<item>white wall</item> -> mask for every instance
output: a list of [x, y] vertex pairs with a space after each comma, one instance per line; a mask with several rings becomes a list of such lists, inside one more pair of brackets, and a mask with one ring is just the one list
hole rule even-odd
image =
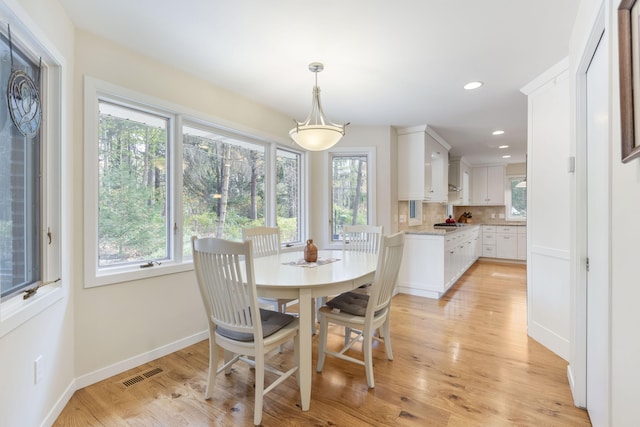
[[[57, 417], [56, 409], [61, 407], [72, 391], [74, 373], [73, 284], [76, 278], [70, 267], [73, 261], [67, 256], [62, 256], [62, 298], [46, 309], [23, 323], [0, 338], [0, 426], [36, 426], [47, 420], [52, 421]], [[72, 116], [71, 112], [73, 71], [72, 66], [74, 58], [73, 46], [74, 40], [73, 27], [63, 11], [55, 1], [30, 1], [2, 0], [0, 4], [0, 22], [4, 25], [11, 23], [12, 35], [16, 36], [21, 32], [19, 22], [27, 26], [34, 36], [68, 66], [63, 69], [63, 96], [62, 113], [64, 120], [62, 131], [64, 136], [71, 136]], [[75, 221], [76, 213], [72, 210], [74, 195], [70, 188], [71, 176], [66, 172], [73, 162], [75, 156], [69, 144], [68, 138], [63, 138], [61, 155], [63, 174], [61, 178], [62, 207], [63, 213], [61, 239], [64, 255], [73, 251], [73, 231], [69, 226]], [[34, 359], [42, 355], [43, 377], [41, 382], [34, 384]]]

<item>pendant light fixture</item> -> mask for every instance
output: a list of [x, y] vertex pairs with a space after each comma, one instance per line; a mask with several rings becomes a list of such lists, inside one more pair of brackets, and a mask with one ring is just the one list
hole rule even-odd
[[323, 63], [314, 62], [309, 65], [309, 70], [315, 74], [315, 85], [313, 89], [313, 94], [311, 111], [304, 122], [300, 122], [296, 121], [296, 126], [289, 133], [290, 137], [301, 147], [311, 151], [321, 151], [329, 148], [335, 145], [342, 137], [345, 133], [345, 128], [349, 123], [342, 125], [335, 124], [326, 118], [322, 109], [320, 101], [320, 90], [317, 83], [317, 74], [324, 69]]

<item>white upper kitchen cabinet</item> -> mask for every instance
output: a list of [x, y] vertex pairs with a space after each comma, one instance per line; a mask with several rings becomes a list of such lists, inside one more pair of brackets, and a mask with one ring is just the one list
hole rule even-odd
[[448, 202], [457, 205], [468, 205], [469, 203], [471, 180], [471, 167], [461, 158], [450, 158], [449, 164], [448, 185]]
[[505, 168], [503, 164], [496, 166], [472, 167], [472, 189], [470, 201], [471, 205], [505, 205]]
[[432, 202], [448, 202], [448, 153], [451, 147], [434, 131], [426, 125], [398, 129], [398, 200], [422, 200]]

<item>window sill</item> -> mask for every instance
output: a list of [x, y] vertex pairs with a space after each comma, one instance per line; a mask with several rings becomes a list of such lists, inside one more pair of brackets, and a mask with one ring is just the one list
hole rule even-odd
[[179, 264], [173, 263], [162, 264], [147, 268], [133, 267], [119, 268], [108, 271], [103, 271], [93, 277], [85, 277], [85, 288], [89, 288], [108, 285], [137, 280], [172, 274], [189, 271], [194, 269], [193, 262], [190, 260]]
[[60, 285], [55, 286], [49, 285], [40, 288], [35, 295], [26, 300], [23, 299], [23, 294], [19, 294], [0, 304], [0, 338], [7, 334], [63, 298], [63, 291]]

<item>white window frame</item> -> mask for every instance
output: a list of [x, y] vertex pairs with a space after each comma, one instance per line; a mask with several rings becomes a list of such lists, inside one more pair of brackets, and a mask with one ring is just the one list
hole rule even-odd
[[[70, 253], [68, 246], [71, 242], [65, 242], [62, 237], [62, 184], [70, 182], [70, 175], [66, 172], [71, 167], [62, 163], [62, 151], [69, 149], [61, 143], [67, 139], [67, 132], [63, 125], [67, 120], [65, 114], [68, 108], [64, 94], [67, 92], [66, 62], [64, 58], [38, 28], [32, 25], [28, 16], [21, 10], [11, 10], [9, 6], [0, 1], [0, 16], [4, 17], [3, 22], [11, 25], [12, 44], [37, 62], [42, 60], [41, 75], [41, 91], [40, 96], [43, 116], [40, 132], [42, 136], [41, 153], [41, 239], [42, 262], [41, 281], [33, 285], [49, 284], [38, 289], [36, 293], [27, 299], [23, 299], [23, 292], [0, 302], [0, 338], [63, 298], [68, 292], [68, 277], [62, 277], [62, 259], [63, 247], [67, 246], [65, 253]], [[48, 233], [52, 234], [49, 244]], [[66, 222], [65, 226], [72, 225]]]
[[[192, 257], [182, 257], [182, 158], [183, 124], [204, 128], [255, 144], [265, 145], [265, 225], [272, 225], [276, 224], [275, 191], [275, 157], [277, 144], [265, 138], [250, 135], [250, 131], [240, 131], [233, 129], [228, 125], [221, 126], [216, 124], [214, 119], [206, 118], [186, 108], [109, 83], [86, 75], [84, 81], [84, 255], [84, 287], [88, 288], [148, 278], [192, 270], [193, 266]], [[172, 138], [168, 151], [172, 168], [171, 176], [166, 176], [170, 184], [168, 201], [173, 207], [171, 211], [172, 223], [177, 225], [180, 229], [174, 236], [170, 250], [170, 260], [165, 260], [151, 268], [140, 268], [138, 264], [98, 269], [98, 147], [97, 142], [99, 121], [98, 106], [98, 99], [108, 99], [117, 100], [131, 106], [140, 106], [151, 111], [160, 111], [173, 117]], [[308, 170], [308, 157], [305, 152], [288, 147], [282, 146], [283, 149], [301, 154], [301, 189], [304, 199], [301, 204], [303, 224], [300, 224], [302, 236], [306, 235], [308, 208], [306, 171]]]
[[298, 179], [299, 187], [298, 208], [299, 212], [298, 216], [299, 222], [298, 227], [300, 240], [293, 242], [282, 242], [283, 246], [287, 248], [300, 247], [304, 245], [306, 241], [304, 236], [308, 235], [307, 230], [307, 216], [305, 215], [307, 203], [306, 178], [306, 157], [303, 151], [290, 147], [278, 146], [274, 146], [272, 157], [276, 163], [273, 168], [270, 168], [270, 174], [273, 178], [274, 185], [269, 188], [273, 188], [272, 196], [270, 196], [270, 200], [274, 200], [272, 216], [273, 217], [272, 226], [278, 226], [277, 221], [277, 177], [276, 173], [277, 163], [277, 150], [285, 151], [299, 155], [300, 164], [299, 165]]
[[506, 181], [505, 198], [506, 219], [510, 221], [519, 221], [526, 222], [527, 218], [526, 216], [522, 217], [517, 217], [511, 216], [512, 203], [512, 199], [511, 182], [514, 180], [519, 180], [526, 179], [526, 175], [508, 175]]
[[332, 231], [333, 229], [332, 217], [333, 203], [332, 189], [333, 179], [333, 171], [332, 166], [334, 157], [349, 156], [367, 156], [367, 176], [368, 180], [367, 185], [368, 190], [367, 199], [367, 213], [368, 219], [367, 223], [370, 225], [376, 225], [375, 195], [376, 193], [376, 151], [375, 147], [337, 147], [329, 150], [327, 156], [328, 190], [327, 198], [328, 212], [328, 228], [326, 232], [329, 249], [338, 249], [342, 248], [342, 241], [333, 239]]
[[[176, 251], [175, 232], [169, 247], [169, 259], [151, 268], [140, 268], [139, 264], [121, 265], [105, 268], [98, 267], [98, 146], [97, 142], [99, 122], [98, 105], [100, 99], [113, 100], [135, 108], [157, 112], [161, 112], [164, 116], [171, 117], [170, 131], [174, 135], [168, 135], [168, 156], [172, 155], [176, 142], [181, 140], [178, 130], [178, 114], [172, 106], [154, 99], [85, 75], [84, 88], [84, 207], [85, 212], [84, 231], [84, 254], [85, 288], [154, 277], [163, 274], [168, 274], [186, 271], [193, 268], [191, 262], [183, 263], [180, 255], [182, 251]], [[171, 173], [167, 177], [168, 191], [167, 195], [169, 206], [173, 206], [175, 202], [175, 158], [168, 158], [172, 163]], [[169, 211], [169, 224], [175, 224], [175, 208]]]

